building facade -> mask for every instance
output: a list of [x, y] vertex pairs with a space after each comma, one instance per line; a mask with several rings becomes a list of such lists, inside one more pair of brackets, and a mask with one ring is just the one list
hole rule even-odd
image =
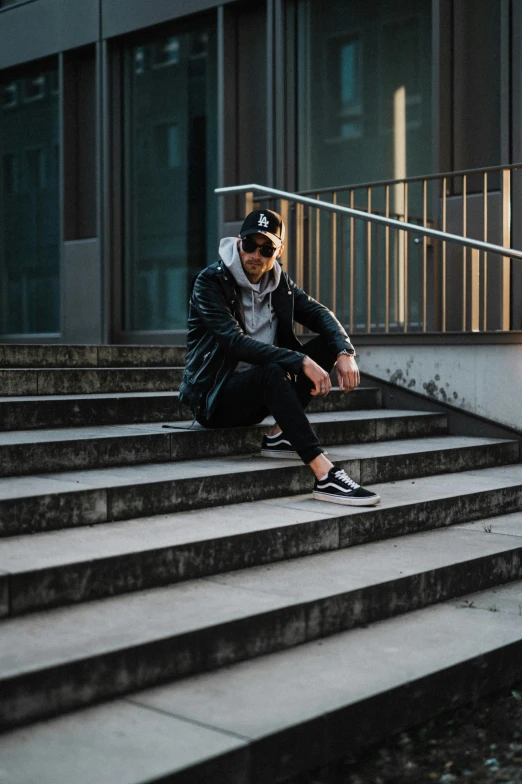
[[[520, 108], [522, 93], [522, 6], [519, 0], [295, 0], [80, 0], [0, 0], [0, 342], [126, 343], [184, 343], [188, 294], [194, 273], [215, 259], [219, 237], [237, 232], [243, 204], [236, 198], [218, 199], [214, 187], [254, 182], [295, 192], [362, 182], [512, 163], [522, 159]], [[513, 286], [512, 329], [520, 329], [521, 317], [517, 286]], [[500, 187], [498, 177], [490, 176], [487, 189], [493, 200]], [[519, 227], [513, 221], [511, 244], [521, 248]]]

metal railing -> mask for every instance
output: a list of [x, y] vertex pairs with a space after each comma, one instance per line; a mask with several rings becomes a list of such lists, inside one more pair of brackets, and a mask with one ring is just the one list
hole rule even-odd
[[[415, 178], [423, 183], [424, 197], [421, 218], [407, 220], [407, 212], [399, 213], [390, 206], [390, 189], [396, 182], [385, 182], [384, 209], [375, 210], [370, 191], [365, 211], [354, 207], [356, 189], [370, 185], [348, 187], [349, 207], [338, 202], [338, 191], [314, 191], [314, 197], [251, 184], [215, 189], [219, 195], [245, 194], [244, 214], [263, 203], [281, 213], [287, 226], [287, 234], [285, 255], [290, 273], [297, 283], [333, 309], [353, 333], [416, 331], [420, 332], [473, 331], [489, 329], [498, 310], [498, 329], [509, 329], [509, 302], [502, 285], [509, 273], [511, 259], [522, 260], [522, 251], [448, 231], [436, 229], [428, 216], [425, 178]], [[331, 202], [320, 199], [321, 193], [333, 195]], [[488, 259], [499, 258], [498, 266], [488, 264]], [[445, 178], [449, 175], [433, 175], [432, 179]]]
[[[392, 203], [398, 219], [412, 222], [414, 213], [423, 217], [414, 220], [421, 225], [432, 225], [443, 231], [450, 231], [464, 237], [471, 235], [486, 242], [490, 239], [504, 247], [509, 247], [513, 196], [513, 175], [522, 169], [522, 163], [470, 169], [389, 180], [376, 181], [304, 191], [300, 194], [339, 203], [344, 199], [349, 206], [355, 206], [372, 212], [379, 203], [388, 206]], [[510, 330], [511, 277], [507, 260], [488, 271], [488, 256], [484, 255], [481, 278], [484, 288], [482, 299], [482, 324], [497, 329]], [[488, 319], [488, 281], [494, 293], [501, 286], [501, 302], [495, 302]], [[460, 283], [464, 298], [469, 290], [468, 271], [464, 254], [461, 267], [462, 279]], [[444, 245], [440, 262], [444, 279], [448, 260], [454, 270], [457, 264], [457, 258], [447, 258]], [[453, 323], [453, 327], [466, 331], [466, 305], [464, 301], [459, 325]], [[444, 332], [448, 314], [442, 302], [441, 328]], [[519, 179], [522, 186], [522, 174]]]

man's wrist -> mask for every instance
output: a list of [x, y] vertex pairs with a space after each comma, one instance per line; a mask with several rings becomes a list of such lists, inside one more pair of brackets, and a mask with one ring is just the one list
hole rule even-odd
[[355, 358], [356, 354], [355, 349], [344, 349], [337, 353], [337, 358], [342, 355], [345, 355], [350, 357]]

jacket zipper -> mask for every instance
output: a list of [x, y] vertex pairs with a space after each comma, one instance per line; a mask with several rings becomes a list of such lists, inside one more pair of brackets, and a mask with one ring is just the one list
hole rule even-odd
[[201, 374], [205, 368], [205, 362], [211, 353], [211, 351], [207, 351], [203, 356], [201, 365], [196, 374], [192, 377], [192, 382], [190, 383], [194, 383], [198, 378]]
[[221, 370], [224, 364], [225, 360], [226, 357], [224, 357], [220, 366], [216, 374], [214, 383], [207, 394], [205, 401], [205, 412], [206, 412], [208, 404], [208, 400], [211, 393], [214, 389], [217, 383], [218, 377]]

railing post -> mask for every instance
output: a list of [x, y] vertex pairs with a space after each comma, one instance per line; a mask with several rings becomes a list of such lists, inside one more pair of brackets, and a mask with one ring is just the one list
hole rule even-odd
[[[510, 266], [510, 257], [502, 257], [501, 262], [501, 290], [500, 317], [501, 329], [507, 332], [510, 328], [510, 301], [511, 297]], [[511, 173], [509, 169], [502, 170], [502, 243], [503, 247], [510, 247], [511, 219]]]
[[[423, 332], [427, 332], [427, 238], [425, 234], [422, 241], [423, 247], [423, 264], [422, 287], [422, 308]], [[427, 181], [423, 179], [423, 227], [427, 228]]]
[[[488, 257], [487, 252], [484, 252], [483, 257], [483, 330], [487, 331], [487, 305], [488, 283]], [[484, 229], [483, 238], [484, 242], [487, 242], [488, 234], [488, 176], [487, 172], [484, 172], [483, 177], [483, 217]]]
[[[320, 282], [321, 284], [320, 275], [320, 243], [321, 221], [320, 209], [318, 208], [315, 212], [315, 298], [320, 302]], [[320, 196], [318, 193], [316, 197], [320, 201]]]
[[[350, 266], [349, 271], [350, 289], [349, 314], [350, 332], [353, 332], [355, 321], [355, 254], [356, 250], [355, 235], [355, 220], [352, 215], [350, 218]], [[353, 188], [350, 192], [350, 208], [354, 209], [355, 200]]]
[[299, 287], [304, 288], [305, 286], [304, 275], [304, 205], [297, 203], [295, 206], [295, 258], [296, 268], [295, 272], [296, 276], [296, 281]]
[[[289, 269], [290, 277], [295, 278], [297, 270], [297, 258], [294, 265], [291, 264], [292, 258], [291, 254], [292, 246], [292, 240], [290, 236], [289, 209], [289, 202], [285, 199], [281, 199], [278, 212], [279, 211], [286, 227], [286, 232], [284, 244], [285, 248], [285, 255]], [[301, 285], [297, 280], [299, 286]]]
[[[467, 248], [463, 245], [462, 254], [462, 331], [465, 332], [467, 324], [467, 252]], [[467, 178], [465, 174], [462, 179], [462, 207], [463, 211], [462, 216], [462, 236], [467, 237]]]
[[[367, 279], [366, 284], [366, 324], [367, 332], [371, 333], [371, 295], [372, 273], [372, 236], [371, 231], [372, 227], [370, 222], [367, 222], [366, 231], [366, 275]], [[372, 213], [372, 188], [367, 188], [367, 209], [368, 213]]]
[[[404, 332], [407, 332], [409, 328], [409, 322], [408, 324], [410, 310], [409, 305], [409, 238], [408, 233], [406, 231], [402, 232], [403, 236], [404, 272], [403, 271], [404, 279]], [[408, 183], [405, 181], [403, 185], [404, 191], [404, 222], [408, 223], [409, 219], [408, 200]]]
[[[389, 333], [390, 292], [390, 229], [387, 224], [385, 227], [385, 332]], [[385, 185], [385, 217], [389, 218], [390, 212], [390, 185]]]
[[[335, 313], [337, 302], [337, 235], [337, 217], [336, 213], [330, 213], [330, 270], [331, 292], [331, 308]], [[332, 203], [337, 204], [337, 195], [335, 191], [332, 195]]]
[[475, 332], [480, 330], [480, 325], [479, 321], [480, 317], [480, 277], [479, 250], [471, 248], [471, 253], [471, 331]]
[[[446, 333], [447, 319], [447, 248], [446, 241], [442, 240], [442, 308], [441, 331]], [[442, 206], [442, 232], [445, 233], [447, 224], [447, 179], [444, 177], [442, 181], [442, 197], [443, 201]]]
[[243, 218], [251, 212], [253, 211], [254, 207], [254, 195], [253, 191], [249, 191], [244, 193], [244, 211]]

